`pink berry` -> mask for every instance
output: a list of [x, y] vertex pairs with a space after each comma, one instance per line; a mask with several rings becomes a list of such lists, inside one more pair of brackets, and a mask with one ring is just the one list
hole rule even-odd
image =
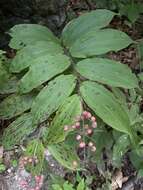
[[33, 159], [31, 158], [29, 158], [28, 162], [31, 163], [32, 163]]
[[76, 126], [74, 125], [73, 124], [72, 129], [76, 129]]
[[76, 122], [75, 126], [77, 127], [75, 128], [79, 128], [80, 126], [80, 122]]
[[84, 143], [86, 142], [81, 142], [79, 145], [80, 148], [84, 148], [86, 144]]
[[34, 190], [40, 190], [39, 186], [38, 186], [34, 188], [36, 189]]
[[93, 122], [92, 125], [93, 128], [96, 128], [97, 127], [97, 123], [95, 122]]
[[89, 147], [92, 147], [93, 145], [92, 141], [91, 143], [90, 141], [88, 144]]
[[87, 134], [90, 134], [88, 135], [92, 134], [93, 130], [92, 132], [92, 129], [89, 129], [87, 130]]
[[83, 111], [83, 115], [86, 116], [87, 116], [88, 111], [87, 113], [87, 111]]
[[91, 151], [94, 152], [96, 151], [96, 147], [94, 146], [92, 146]]
[[81, 135], [77, 135], [76, 137], [76, 141], [77, 139], [78, 141], [81, 139]]
[[87, 112], [87, 117], [88, 119], [91, 118], [91, 113], [89, 112]]
[[28, 157], [24, 157], [24, 160], [27, 161], [28, 159]]
[[69, 128], [66, 124], [64, 127], [64, 131], [68, 131]]
[[92, 122], [95, 122], [96, 120], [96, 118], [92, 116], [91, 119]]
[[35, 176], [36, 183], [37, 182], [39, 182], [41, 178], [40, 176]]
[[77, 167], [78, 163], [75, 161], [73, 161], [73, 166], [76, 167]]
[[86, 119], [88, 115], [89, 112], [85, 111], [83, 113], [83, 117]]
[[20, 183], [21, 186], [23, 186], [27, 185], [27, 182], [25, 180], [21, 180]]

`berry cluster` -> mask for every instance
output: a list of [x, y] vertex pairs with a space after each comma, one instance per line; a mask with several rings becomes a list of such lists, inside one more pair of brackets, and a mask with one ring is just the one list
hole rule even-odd
[[82, 115], [76, 118], [76, 120], [75, 124], [71, 126], [65, 125], [64, 127], [64, 131], [66, 132], [72, 130], [76, 130], [76, 139], [78, 143], [78, 147], [81, 148], [85, 148], [87, 146], [89, 147], [91, 151], [95, 152], [96, 150], [95, 144], [91, 141], [87, 140], [85, 142], [85, 137], [91, 137], [93, 135], [94, 131], [94, 130], [97, 126], [96, 118], [94, 116], [93, 117], [91, 113], [87, 111], [83, 111]]
[[26, 157], [22, 157], [20, 160], [19, 164], [20, 168], [24, 168], [25, 165], [30, 164], [37, 164], [38, 162], [38, 160], [36, 156], [35, 157], [31, 157], [25, 156]]
[[22, 157], [20, 160], [19, 165], [20, 173], [18, 179], [20, 187], [24, 190], [40, 190], [43, 184], [43, 177], [44, 179], [43, 175], [35, 176], [34, 175], [34, 179], [32, 175], [30, 175], [26, 178], [23, 178], [22, 174], [24, 169], [27, 164], [37, 164], [38, 162], [38, 161], [37, 157], [30, 157], [24, 156], [26, 157]]

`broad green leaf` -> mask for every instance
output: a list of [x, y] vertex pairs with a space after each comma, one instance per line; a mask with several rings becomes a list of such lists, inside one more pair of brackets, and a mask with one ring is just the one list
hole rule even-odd
[[126, 135], [128, 134], [123, 134], [125, 135], [120, 136], [117, 140], [113, 148], [113, 162], [114, 166], [118, 167], [122, 166], [121, 165], [122, 158], [129, 148], [130, 144], [130, 140], [128, 136]]
[[142, 155], [138, 155], [136, 150], [132, 150], [129, 154], [129, 157], [133, 166], [138, 170], [143, 169], [143, 162]]
[[130, 2], [132, 3], [127, 3], [127, 4], [120, 8], [120, 14], [123, 15], [127, 16], [127, 17], [132, 23], [136, 22], [136, 21], [139, 17], [140, 13], [143, 13], [143, 5], [142, 3], [138, 3]]
[[67, 182], [66, 181], [63, 185], [63, 189], [66, 190], [74, 190], [73, 185], [71, 183]]
[[85, 183], [83, 178], [79, 184], [78, 183], [77, 190], [85, 190]]
[[128, 66], [119, 62], [117, 62], [113, 60], [102, 58], [93, 58], [89, 59], [86, 59], [79, 62], [78, 63], [76, 67], [76, 70], [84, 77], [91, 80], [99, 82], [105, 84], [115, 87], [121, 87], [129, 89], [129, 88], [133, 88], [138, 87], [138, 82], [136, 76], [133, 74]]
[[121, 104], [125, 104], [126, 107], [127, 105], [127, 98], [125, 94], [121, 89], [113, 87], [112, 90], [112, 91], [114, 95], [118, 100]]
[[5, 81], [0, 85], [0, 94], [9, 94], [14, 93], [18, 90], [17, 86], [18, 88], [18, 81], [17, 77], [13, 76], [11, 77]]
[[42, 57], [37, 57], [37, 59], [33, 60], [33, 65], [30, 66], [29, 70], [20, 81], [20, 92], [25, 93], [26, 93], [39, 86], [43, 83], [49, 80], [53, 77], [67, 69], [70, 65], [70, 60], [67, 56], [62, 54], [52, 55], [46, 54], [48, 55], [40, 56]]
[[106, 27], [109, 24], [116, 13], [112, 12], [108, 10], [103, 9], [101, 10], [97, 10], [86, 13], [82, 15], [68, 23], [64, 29], [62, 34], [62, 38], [65, 45], [70, 47], [77, 39], [87, 33], [92, 30], [98, 30], [98, 29]]
[[14, 49], [20, 49], [27, 45], [31, 44], [36, 41], [47, 41], [47, 42], [51, 41], [58, 42], [58, 40], [53, 34], [47, 27], [36, 24], [18, 24], [20, 25], [16, 25], [10, 29], [9, 34], [12, 38], [10, 42], [9, 46]]
[[21, 114], [27, 110], [29, 110], [31, 107], [33, 100], [35, 97], [35, 95], [34, 94], [24, 95], [19, 96], [21, 95], [19, 95], [13, 94], [9, 96], [3, 100], [0, 104], [0, 118], [3, 119], [8, 119], [12, 118]]
[[81, 87], [80, 90], [83, 98], [86, 103], [102, 120], [107, 124], [113, 128], [119, 131], [132, 135], [132, 129], [130, 126], [130, 121], [128, 117], [128, 115], [118, 101], [111, 92], [101, 85], [98, 84], [93, 82], [84, 82]]
[[6, 169], [6, 165], [5, 165], [1, 163], [0, 164], [0, 172], [4, 172]]
[[143, 169], [140, 169], [138, 172], [137, 178], [138, 177], [139, 178], [143, 177]]
[[132, 125], [132, 126], [140, 122], [140, 107], [137, 103], [135, 104], [136, 103], [131, 103], [130, 108], [128, 112], [129, 118], [130, 118], [130, 122]]
[[2, 143], [5, 149], [9, 149], [14, 148], [15, 145], [20, 145], [27, 136], [32, 133], [35, 129], [36, 128], [32, 126], [32, 119], [31, 114], [27, 113], [19, 117], [8, 126], [4, 131], [2, 138]]
[[91, 56], [104, 54], [110, 52], [110, 51], [114, 51], [116, 52], [120, 50], [129, 46], [133, 41], [127, 34], [121, 31], [113, 29], [105, 29], [97, 31], [94, 30], [86, 34], [80, 38], [71, 46], [70, 51], [70, 52], [73, 57], [84, 58]]
[[[48, 149], [49, 151], [56, 160], [62, 165], [67, 168], [72, 170], [76, 170], [80, 168], [79, 161], [79, 159], [73, 148], [64, 144], [58, 144], [56, 145], [52, 145], [48, 146]], [[76, 168], [74, 164], [75, 160], [77, 162], [77, 166]]]
[[63, 51], [62, 47], [58, 44], [54, 42], [41, 41], [37, 41], [31, 45], [29, 45], [18, 51], [16, 55], [12, 61], [10, 67], [10, 71], [13, 72], [19, 72], [28, 67], [31, 65], [33, 65], [39, 57], [42, 57], [48, 54], [53, 55], [60, 53], [61, 53], [62, 55]]
[[71, 125], [75, 123], [75, 121], [76, 117], [81, 115], [82, 109], [80, 99], [77, 95], [72, 95], [74, 96], [69, 97], [59, 109], [57, 112], [55, 117], [52, 122], [48, 131], [48, 134], [45, 135], [45, 144], [47, 145], [51, 144], [55, 144], [61, 142], [65, 139], [66, 135], [65, 131], [64, 130], [64, 126], [67, 125]]
[[105, 123], [104, 125], [102, 121], [100, 122], [102, 123], [98, 122], [98, 126], [94, 131], [93, 137], [91, 139], [95, 144], [97, 148], [96, 151], [96, 153], [93, 159], [95, 159], [92, 161], [96, 162], [97, 166], [100, 164], [101, 165], [103, 161], [104, 160], [101, 160], [102, 155], [103, 151], [103, 149], [107, 148], [106, 149], [107, 152], [110, 148], [111, 150], [111, 148], [113, 144], [113, 139], [111, 133], [108, 131], [107, 130], [105, 126], [104, 128]]
[[67, 97], [71, 94], [75, 87], [76, 83], [76, 78], [72, 75], [60, 75], [50, 82], [49, 83], [48, 85], [43, 88], [36, 98], [32, 106], [33, 124], [42, 122], [44, 121], [53, 113], [61, 106]]
[[112, 91], [115, 97], [123, 108], [124, 108], [127, 113], [129, 114], [129, 110], [128, 106], [127, 97], [126, 96], [121, 89], [114, 87], [113, 86]]
[[52, 189], [55, 190], [64, 190], [59, 186], [61, 185], [55, 184], [53, 186], [52, 184]]
[[24, 154], [29, 157], [36, 157], [38, 159], [38, 163], [36, 164], [33, 163], [32, 165], [31, 163], [25, 168], [28, 168], [26, 169], [35, 176], [36, 175], [40, 175], [43, 169], [44, 155], [44, 151], [45, 149], [41, 141], [37, 139], [30, 141], [28, 145], [27, 146], [26, 152]]

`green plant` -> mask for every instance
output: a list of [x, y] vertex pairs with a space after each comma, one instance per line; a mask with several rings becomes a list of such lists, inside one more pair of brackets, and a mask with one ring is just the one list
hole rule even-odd
[[4, 164], [0, 163], [0, 173], [6, 170], [6, 166]]
[[103, 1], [98, 0], [93, 0], [93, 2], [97, 4], [95, 5], [99, 8], [106, 8], [110, 10], [117, 11], [119, 12], [119, 15], [124, 16], [128, 19], [129, 23], [126, 23], [130, 25], [130, 23], [133, 24], [137, 21], [141, 13], [143, 13], [143, 4], [142, 2], [138, 2], [133, 0], [125, 0], [127, 1], [121, 0], [101, 0]]
[[76, 180], [74, 184], [67, 182], [69, 181], [64, 181], [64, 180], [62, 181], [53, 179], [52, 190], [88, 190], [90, 189], [86, 186], [88, 186], [85, 180], [80, 178], [79, 180], [76, 175]]
[[[121, 103], [114, 93], [113, 88], [132, 89], [136, 88], [139, 89], [138, 81], [136, 77], [132, 72], [129, 67], [119, 62], [107, 58], [106, 53], [113, 51], [118, 51], [127, 47], [135, 42], [125, 33], [111, 28], [106, 28], [116, 14], [108, 10], [97, 10], [85, 14], [71, 21], [64, 29], [60, 39], [56, 38], [48, 28], [40, 25], [32, 24], [22, 24], [14, 26], [9, 33], [11, 37], [9, 46], [16, 51], [16, 56], [11, 60], [6, 60], [0, 63], [2, 68], [0, 77], [5, 80], [0, 87], [2, 94], [7, 94], [7, 97], [0, 103], [0, 118], [4, 120], [10, 119], [14, 120], [4, 131], [2, 138], [2, 143], [5, 149], [10, 149], [17, 145], [21, 144], [30, 135], [38, 128], [40, 131], [36, 141], [33, 141], [28, 144], [26, 154], [29, 156], [36, 156], [39, 160], [39, 165], [31, 169], [35, 175], [41, 172], [41, 164], [43, 160], [44, 150], [45, 146], [61, 164], [73, 170], [80, 169], [79, 160], [72, 147], [63, 142], [69, 134], [64, 132], [64, 126], [74, 124], [76, 117], [81, 115], [83, 109], [88, 108], [108, 125], [118, 131], [125, 133], [130, 139], [133, 145], [136, 146], [138, 142], [136, 132], [131, 125], [130, 118], [128, 114], [128, 108]], [[46, 128], [40, 129], [45, 121]], [[79, 164], [75, 167], [73, 163], [75, 160]], [[51, 141], [44, 141], [50, 137]]]

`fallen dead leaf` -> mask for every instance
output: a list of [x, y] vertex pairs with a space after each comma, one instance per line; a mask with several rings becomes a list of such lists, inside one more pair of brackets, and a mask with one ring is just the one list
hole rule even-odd
[[112, 178], [112, 190], [117, 190], [118, 188], [122, 188], [123, 182], [124, 184], [127, 180], [128, 182], [129, 177], [128, 176], [124, 177], [123, 178], [123, 174], [121, 170], [116, 170], [113, 177]]

